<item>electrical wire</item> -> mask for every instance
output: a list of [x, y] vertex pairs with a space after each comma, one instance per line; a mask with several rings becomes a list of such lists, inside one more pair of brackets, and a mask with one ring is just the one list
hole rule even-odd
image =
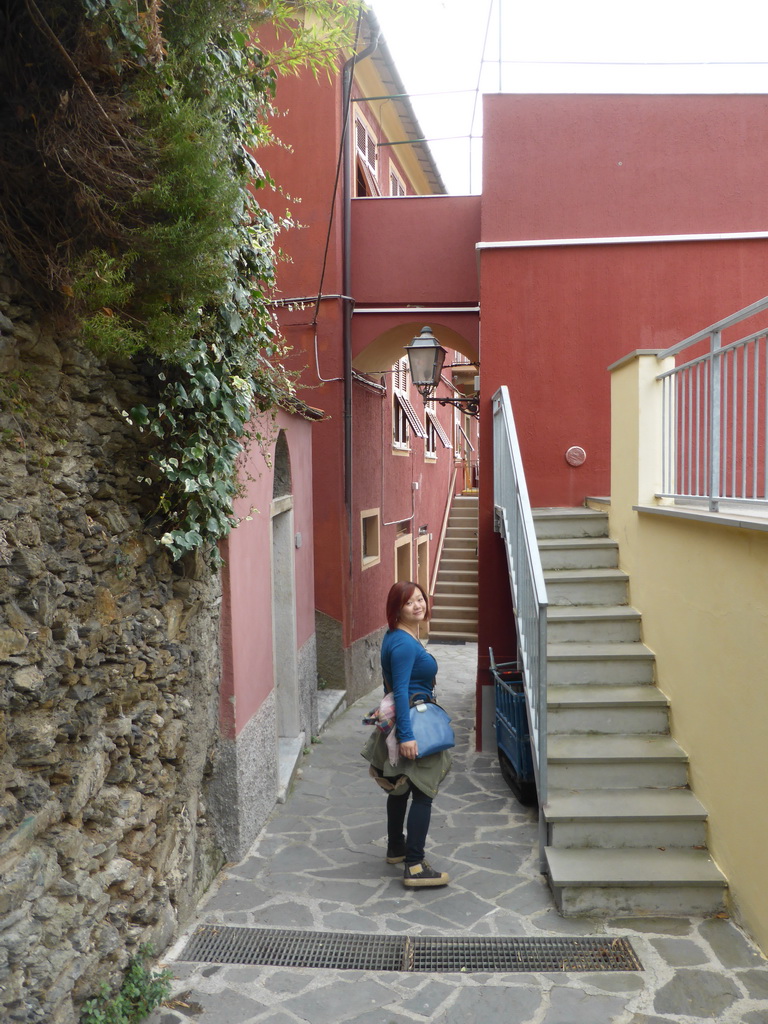
[[470, 140], [469, 155], [469, 187], [471, 192], [472, 186], [472, 149], [471, 142], [473, 135], [478, 102], [480, 94], [480, 85], [487, 46], [493, 8], [494, 0], [489, 0], [488, 14], [481, 58], [475, 92], [475, 96], [469, 135]]

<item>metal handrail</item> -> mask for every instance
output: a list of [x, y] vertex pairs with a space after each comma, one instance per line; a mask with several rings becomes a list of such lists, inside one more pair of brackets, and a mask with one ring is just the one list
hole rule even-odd
[[433, 565], [433, 570], [429, 589], [430, 597], [434, 595], [444, 543], [454, 495], [455, 483], [457, 472], [457, 466], [454, 465], [447, 496], [442, 523]]
[[[493, 424], [495, 529], [504, 539], [514, 608], [518, 647], [518, 667], [522, 671], [531, 738], [535, 777], [540, 809], [545, 804], [547, 793], [547, 595], [517, 434], [507, 386], [502, 386], [493, 396]], [[540, 830], [540, 839], [543, 853], [544, 835]], [[543, 830], [543, 815], [539, 817]]]
[[718, 511], [722, 501], [744, 503], [766, 509], [768, 505], [768, 327], [723, 345], [723, 331], [768, 310], [768, 296], [725, 318], [658, 354], [659, 360], [674, 356], [694, 346], [706, 345], [708, 350], [656, 376], [662, 387], [662, 482], [658, 497], [703, 502], [712, 511]]

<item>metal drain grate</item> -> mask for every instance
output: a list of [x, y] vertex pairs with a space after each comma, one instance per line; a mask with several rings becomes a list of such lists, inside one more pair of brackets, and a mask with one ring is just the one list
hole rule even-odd
[[347, 970], [400, 971], [421, 973], [638, 971], [644, 970], [629, 941], [623, 938], [530, 938], [464, 938], [387, 936], [344, 933], [323, 933], [289, 930], [203, 925], [195, 931], [179, 959], [186, 961], [228, 964]]

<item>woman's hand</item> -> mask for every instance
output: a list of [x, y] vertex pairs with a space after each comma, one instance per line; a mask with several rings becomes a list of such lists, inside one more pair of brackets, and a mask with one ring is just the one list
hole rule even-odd
[[416, 759], [418, 756], [418, 748], [417, 741], [413, 740], [414, 741], [408, 741], [399, 744], [399, 751], [401, 755], [407, 759]]

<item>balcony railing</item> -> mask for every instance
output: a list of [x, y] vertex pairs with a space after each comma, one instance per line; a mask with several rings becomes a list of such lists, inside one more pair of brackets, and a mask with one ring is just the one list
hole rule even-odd
[[744, 503], [768, 509], [768, 327], [763, 327], [735, 340], [725, 341], [723, 336], [750, 319], [767, 319], [768, 301], [766, 297], [677, 344], [659, 355], [659, 360], [686, 352], [688, 360], [657, 376], [662, 386], [662, 488], [658, 496], [707, 505], [710, 511], [718, 511], [722, 502]]
[[518, 665], [523, 674], [538, 796], [540, 808], [546, 801], [547, 781], [547, 595], [521, 456], [508, 390], [504, 385], [495, 394], [493, 400], [494, 484], [495, 528], [501, 535], [505, 543], [509, 575], [514, 605], [518, 645]]

